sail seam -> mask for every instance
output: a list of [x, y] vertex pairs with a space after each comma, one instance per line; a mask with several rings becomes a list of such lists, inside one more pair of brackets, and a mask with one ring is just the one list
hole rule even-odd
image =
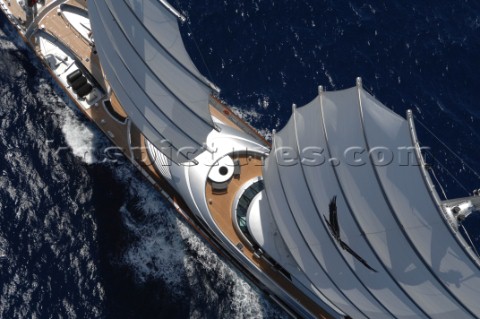
[[[121, 88], [124, 93], [131, 102], [131, 98], [129, 94], [128, 94], [120, 80], [118, 80], [118, 78], [116, 74], [112, 74], [114, 77], [113, 81], [116, 81]], [[156, 132], [166, 141], [168, 141], [168, 139], [167, 138], [163, 136], [163, 134], [159, 132], [151, 122], [145, 117], [145, 120], [148, 125]], [[181, 154], [185, 161], [189, 161], [189, 159], [174, 146], [172, 144], [172, 149], [176, 151], [177, 154]], [[162, 153], [166, 156], [170, 159], [170, 160], [175, 161], [163, 152]], [[105, 62], [108, 63], [109, 67], [113, 69], [109, 62]], [[135, 107], [140, 114], [141, 112], [135, 105]], [[105, 54], [102, 49], [98, 50]], [[111, 71], [115, 73], [113, 70]], [[133, 102], [130, 103], [134, 104]]]
[[[100, 19], [102, 23], [107, 34], [110, 34], [109, 41], [116, 49], [114, 50], [116, 55], [121, 61], [125, 69], [130, 75], [130, 76], [140, 89], [141, 91], [142, 86], [138, 82], [136, 78], [135, 78], [126, 64], [124, 58], [120, 54], [116, 43], [110, 40], [112, 35], [108, 32], [105, 24], [104, 23], [100, 13]], [[177, 127], [180, 132], [196, 144], [201, 148], [202, 144], [198, 142], [194, 139], [181, 128], [169, 117], [159, 108], [155, 108], [162, 114], [166, 121], [170, 122], [173, 126]], [[145, 96], [152, 104], [156, 106], [156, 104], [148, 94], [144, 94]], [[138, 110], [137, 106], [132, 100], [132, 105], [133, 103]], [[99, 11], [97, 5], [97, 12], [101, 12]], [[112, 66], [112, 70], [114, 69]], [[163, 132], [161, 135], [163, 136]], [[109, 55], [104, 55], [107, 56]], [[140, 110], [139, 111], [141, 114]]]

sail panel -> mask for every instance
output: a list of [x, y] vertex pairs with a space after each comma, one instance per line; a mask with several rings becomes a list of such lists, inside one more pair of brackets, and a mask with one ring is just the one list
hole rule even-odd
[[[163, 151], [166, 156], [177, 162], [184, 162], [190, 160], [187, 156], [178, 151], [176, 147], [168, 142], [174, 138], [182, 145], [196, 145], [196, 142], [187, 135], [179, 133], [171, 121], [152, 111], [154, 109], [140, 86], [134, 80], [116, 52], [106, 52], [105, 47], [101, 46], [96, 48], [103, 62], [102, 66], [105, 73], [109, 75], [109, 81], [119, 100], [125, 105], [129, 105], [129, 117], [135, 125], [140, 129], [147, 139], [159, 149]], [[101, 21], [97, 15], [97, 11], [90, 11], [90, 19], [99, 19], [96, 21]], [[107, 32], [96, 35], [100, 40], [107, 41]]]
[[[338, 183], [352, 213], [361, 230], [365, 235], [371, 246], [384, 263], [392, 266], [392, 273], [398, 278], [403, 278], [403, 283], [416, 283], [418, 290], [431, 292], [421, 297], [418, 302], [427, 313], [450, 313], [454, 309], [462, 309], [462, 304], [443, 287], [437, 276], [423, 261], [417, 254], [414, 245], [402, 231], [400, 225], [393, 217], [392, 207], [390, 206], [378, 181], [373, 167], [382, 165], [389, 166], [395, 164], [390, 162], [389, 155], [392, 150], [381, 144], [366, 145], [361, 118], [359, 100], [359, 91], [356, 87], [345, 91], [328, 92], [323, 95], [323, 105], [322, 109], [325, 129], [328, 137], [327, 145], [330, 157], [342, 159], [340, 164], [334, 167]], [[405, 269], [412, 266], [417, 270], [409, 274], [408, 278], [403, 275]], [[353, 147], [357, 154], [355, 158], [347, 153]], [[391, 113], [382, 117], [381, 122], [388, 121]], [[390, 127], [384, 127], [386, 137], [390, 134]], [[383, 155], [375, 153], [375, 149], [380, 150]], [[405, 124], [403, 132], [409, 132]], [[345, 230], [345, 236], [349, 236], [349, 231]], [[458, 315], [469, 315], [465, 311]], [[409, 176], [410, 172], [406, 170], [405, 175]], [[402, 254], [390, 253], [402, 251]], [[362, 159], [357, 164], [356, 159]], [[404, 249], [411, 246], [413, 249]], [[398, 120], [398, 115], [393, 117]], [[408, 123], [403, 119], [404, 124]]]
[[[110, 63], [111, 67], [104, 70], [114, 92], [123, 88], [116, 86], [111, 82], [122, 83], [124, 90], [134, 91], [135, 98], [123, 99], [119, 96], [119, 100], [132, 121], [140, 129], [148, 123], [149, 131], [154, 135], [147, 138], [159, 149], [163, 150], [167, 140], [174, 150], [182, 150], [183, 154], [171, 157], [176, 163], [182, 159], [190, 159], [202, 149], [203, 144], [214, 126], [209, 109], [208, 101], [211, 90], [194, 76], [166, 51], [160, 47], [142, 25], [123, 21], [128, 18], [132, 21], [131, 8], [122, 1], [115, 2], [89, 1], [89, 7], [96, 45], [102, 64]], [[117, 81], [109, 80], [116, 77]], [[169, 10], [167, 13], [174, 17]]]
[[[135, 121], [141, 126], [137, 126], [142, 132], [147, 139], [153, 139], [158, 137], [158, 133], [155, 128], [141, 113], [133, 112], [130, 118], [139, 118], [139, 121]], [[125, 90], [122, 85], [115, 76], [110, 80], [115, 87], [119, 88], [116, 92], [117, 97], [122, 99], [126, 101], [136, 98], [129, 95], [130, 90]], [[182, 155], [177, 149], [171, 148], [169, 152], [165, 151], [165, 153], [171, 154], [168, 158], [177, 158], [178, 162], [183, 162], [189, 160], [185, 157], [182, 157]], [[163, 139], [155, 141], [157, 145], [162, 145], [167, 148], [172, 147]], [[110, 66], [108, 63], [104, 64], [104, 68], [112, 69], [111, 65]], [[111, 70], [112, 74], [115, 73]]]
[[[169, 94], [177, 100], [182, 107], [175, 107], [173, 110], [183, 109], [188, 110], [194, 115], [202, 118], [206, 124], [211, 126], [212, 121], [209, 109], [204, 107], [193, 108], [198, 104], [203, 106], [208, 105], [209, 96], [211, 89], [191, 76], [185, 68], [180, 68], [174, 58], [164, 50], [156, 40], [148, 32], [144, 32], [142, 26], [126, 3], [122, 1], [106, 1], [113, 17], [117, 21], [119, 28], [115, 28], [117, 40], [119, 44], [125, 51], [129, 50], [133, 56], [131, 61], [132, 65], [138, 66], [143, 65], [141, 69], [137, 67], [133, 69], [137, 71], [136, 79], [142, 80], [142, 74], [147, 74], [154, 77], [161, 88], [161, 95]], [[172, 111], [162, 107], [162, 110], [170, 115]], [[139, 59], [147, 61], [147, 64], [140, 63]], [[161, 106], [165, 105], [162, 101], [158, 101]]]
[[278, 236], [278, 230], [269, 207], [266, 195], [263, 190], [251, 203], [257, 207], [250, 206], [247, 216], [248, 229], [255, 241], [267, 255], [272, 258], [291, 275], [292, 281], [299, 281], [295, 284], [302, 288], [310, 290], [310, 298], [320, 304], [324, 303], [328, 307], [337, 312], [341, 312], [337, 307], [326, 299], [305, 276], [292, 257], [281, 236]]
[[[399, 317], [424, 317], [424, 312], [417, 304], [417, 300], [421, 300], [423, 296], [414, 291], [406, 292], [408, 284], [403, 285], [396, 282], [391, 272], [389, 262], [385, 266], [381, 263], [389, 260], [389, 253], [386, 247], [379, 251], [374, 251], [366, 240], [365, 235], [358, 227], [349, 208], [346, 204], [340, 186], [337, 181], [332, 165], [326, 160], [329, 156], [323, 126], [323, 119], [320, 109], [319, 96], [314, 102], [297, 110], [294, 116], [296, 120], [296, 132], [299, 150], [305, 150], [309, 147], [321, 148], [323, 158], [322, 162], [314, 163], [305, 161], [303, 165], [298, 165], [304, 172], [305, 181], [299, 181], [298, 176], [293, 175], [289, 177], [293, 185], [301, 185], [306, 184], [306, 189], [300, 189], [298, 193], [308, 192], [311, 197], [308, 201], [312, 201], [317, 209], [316, 213], [301, 207], [291, 213], [298, 215], [298, 219], [304, 219], [308, 221], [308, 225], [317, 237], [318, 242], [316, 247], [326, 246], [332, 242], [336, 249], [340, 249], [349, 265], [349, 271], [353, 271], [361, 282], [394, 314]], [[367, 262], [369, 266], [379, 272], [374, 272], [367, 268], [356, 260], [353, 256], [341, 249], [337, 242], [333, 242], [328, 228], [323, 222], [323, 228], [316, 225], [315, 218], [329, 219], [329, 204], [334, 196], [337, 196], [336, 201], [340, 226], [341, 239], [346, 243]], [[331, 254], [324, 256], [331, 264], [326, 268], [334, 274], [335, 268], [343, 270], [341, 261], [331, 261]], [[375, 234], [379, 241], [385, 241], [385, 232]], [[386, 260], [379, 260], [378, 253], [385, 253]], [[425, 291], [429, 291], [431, 286], [425, 286]], [[292, 191], [291, 198], [295, 196]], [[302, 202], [308, 202], [305, 198]]]
[[[463, 290], [462, 295], [450, 289], [449, 285], [432, 265], [424, 261], [416, 246], [394, 216], [402, 214], [401, 210], [396, 211], [390, 203], [384, 185], [380, 183], [367, 152], [364, 165], [328, 164], [328, 158], [347, 159], [344, 151], [350, 147], [367, 148], [362, 123], [359, 94], [365, 94], [362, 89], [353, 88], [345, 91], [322, 93], [321, 104], [319, 98], [294, 112], [295, 126], [291, 120], [284, 129], [275, 136], [274, 145], [297, 147], [305, 165], [290, 165], [273, 150], [264, 169], [264, 178], [269, 201], [273, 206], [273, 214], [280, 232], [289, 248], [292, 233], [296, 233], [295, 246], [302, 236], [307, 247], [324, 269], [328, 269], [334, 283], [343, 283], [333, 266], [328, 266], [327, 257], [336, 256], [331, 246], [334, 241], [325, 239], [325, 234], [330, 235], [331, 231], [319, 222], [324, 216], [328, 217], [328, 203], [336, 195], [341, 240], [378, 272], [372, 272], [352, 255], [342, 251], [344, 265], [338, 266], [341, 259], [334, 259], [338, 268], [354, 272], [358, 280], [350, 281], [350, 285], [357, 285], [359, 281], [380, 302], [397, 317], [423, 317], [427, 315], [437, 318], [479, 316], [472, 304], [462, 302], [463, 294], [472, 293], [476, 299], [480, 294], [470, 286], [459, 285], [458, 290]], [[380, 127], [371, 131], [373, 135], [394, 140], [400, 132], [409, 134], [407, 122], [386, 108], [382, 117], [376, 116]], [[318, 147], [325, 160], [325, 165], [311, 165], [312, 152], [303, 151], [311, 146]], [[364, 304], [355, 304], [362, 311], [372, 311]], [[430, 213], [442, 218], [437, 206]], [[355, 164], [354, 157], [347, 160], [348, 164]], [[402, 306], [394, 307], [395, 300], [400, 301]], [[443, 235], [452, 237], [450, 232], [443, 230]], [[432, 201], [428, 194], [423, 201]], [[424, 187], [423, 181], [414, 187]], [[272, 204], [275, 200], [283, 204]], [[282, 185], [283, 196], [278, 184]], [[389, 178], [394, 178], [390, 171]], [[471, 273], [471, 277], [479, 277]], [[357, 299], [349, 299], [354, 303]], [[297, 136], [294, 141], [291, 136]], [[339, 249], [338, 243], [334, 248]]]
[[[310, 249], [296, 227], [292, 215], [282, 208], [288, 207], [288, 202], [285, 196], [281, 179], [278, 173], [275, 156], [269, 156], [266, 161], [265, 165], [265, 169], [271, 172], [269, 179], [265, 179], [265, 190], [279, 231], [292, 256], [306, 276], [312, 283], [325, 297], [328, 303], [332, 303], [341, 310], [357, 318], [367, 318], [365, 314], [358, 310], [358, 308], [352, 304], [319, 266], [313, 255], [309, 251]], [[277, 214], [285, 213], [279, 219]], [[272, 167], [271, 171], [268, 167]]]
[[[181, 99], [175, 93], [180, 93], [177, 87], [174, 92], [164, 85], [161, 79], [161, 76], [167, 80], [170, 74], [164, 74], [160, 70], [156, 75], [148, 65], [144, 64], [140, 55], [135, 49], [135, 45], [128, 41], [125, 36], [118, 27], [107, 28], [107, 33], [114, 49], [115, 49], [119, 56], [133, 78], [145, 92], [146, 96], [151, 102], [163, 106], [160, 108], [150, 108], [150, 112], [154, 112], [162, 116], [171, 119], [172, 125], [177, 126], [179, 130], [184, 130], [184, 133], [193, 139], [204, 130], [210, 130], [211, 128], [207, 122], [203, 123], [196, 123], [197, 115], [183, 103]], [[208, 92], [206, 91], [202, 94], [195, 94], [202, 96], [203, 100], [201, 102], [208, 105]], [[180, 119], [187, 125], [181, 127], [175, 122], [175, 118]], [[103, 18], [101, 13], [102, 21], [115, 18], [107, 13]], [[185, 94], [188, 98], [196, 89], [190, 88]], [[108, 13], [108, 9], [104, 7], [102, 12]], [[153, 61], [152, 57], [147, 59], [148, 62]], [[165, 62], [165, 69], [168, 69], [168, 64]], [[149, 57], [145, 52], [141, 55]]]
[[[286, 166], [279, 166], [279, 173], [288, 205], [284, 210], [283, 214], [275, 214], [276, 219], [283, 219], [282, 223], [289, 224], [293, 219], [291, 230], [300, 233], [309, 248], [300, 252], [304, 254], [312, 254], [316, 261], [317, 265], [342, 291], [352, 303], [362, 305], [362, 312], [369, 318], [384, 318], [389, 311], [378, 300], [381, 296], [380, 291], [376, 289], [368, 290], [364, 284], [357, 275], [356, 267], [351, 267], [345, 259], [351, 259], [351, 255], [343, 256], [342, 250], [331, 237], [324, 221], [323, 215], [311, 200], [310, 191], [304, 180], [300, 179], [296, 183], [289, 182], [304, 174], [301, 165], [289, 165], [285, 162]], [[281, 155], [282, 147], [293, 151], [295, 159], [299, 159], [296, 138], [297, 111], [290, 120], [295, 123], [287, 125], [288, 128], [275, 135], [275, 145], [277, 161]], [[397, 300], [391, 303], [393, 307], [397, 307]], [[307, 216], [302, 211], [311, 212]]]
[[145, 29], [150, 35], [154, 36], [156, 40], [168, 53], [172, 57], [193, 76], [199, 81], [216, 89], [217, 88], [200, 73], [192, 61], [186, 50], [179, 30], [177, 17], [170, 12], [160, 1], [140, 0], [121, 0], [126, 2], [136, 16], [141, 22]]
[[[419, 166], [414, 158], [411, 163], [406, 162], [407, 154], [400, 154], [403, 158], [397, 158], [391, 165], [383, 166], [374, 166], [388, 198], [400, 223], [404, 225], [405, 231], [422, 257], [439, 279], [447, 285], [449, 290], [469, 309], [477, 316], [480, 314], [480, 306], [478, 302], [480, 294], [480, 278], [478, 266], [473, 262], [468, 254], [459, 243], [457, 237], [452, 235], [452, 231], [446, 223], [442, 214], [426, 186]], [[408, 127], [405, 122], [405, 128], [399, 131], [395, 139], [390, 139], [375, 132], [383, 123], [374, 120], [379, 116], [385, 117], [382, 106], [362, 91], [361, 102], [363, 107], [366, 132], [369, 143], [381, 144], [390, 147], [395, 145], [410, 146], [413, 142]], [[423, 187], [413, 187], [413, 185], [420, 185]]]
[[[366, 242], [362, 230], [357, 227], [342, 196], [341, 189], [338, 184], [331, 165], [327, 163], [304, 163], [302, 172], [302, 165], [286, 165], [277, 160], [278, 168], [281, 172], [281, 177], [284, 182], [288, 205], [282, 205], [284, 212], [275, 214], [276, 220], [286, 215], [292, 214], [302, 233], [307, 239], [312, 251], [335, 282], [340, 284], [345, 290], [354, 287], [363, 287], [366, 295], [370, 294], [384, 305], [383, 312], [376, 313], [381, 317], [390, 311], [398, 317], [409, 318], [421, 318], [425, 315], [413, 300], [421, 300], [424, 296], [416, 290], [407, 295], [386, 271], [376, 273], [365, 267], [342, 249], [338, 243], [333, 240], [323, 219], [329, 217], [328, 204], [333, 196], [337, 195], [337, 204], [340, 214], [342, 239], [375, 269], [381, 270], [382, 266], [378, 261], [370, 246]], [[307, 159], [306, 150], [310, 147], [322, 149], [324, 156], [328, 156], [320, 109], [320, 101], [318, 97], [311, 103], [297, 110], [292, 118], [296, 118], [296, 127], [289, 123], [282, 131], [275, 136], [275, 142], [280, 137], [297, 135], [297, 139], [300, 143], [296, 146], [296, 141], [291, 141], [288, 148], [296, 149], [305, 152], [302, 158]], [[432, 286], [428, 282], [423, 285], [421, 291], [431, 293]], [[377, 234], [379, 240], [384, 239], [384, 232]], [[447, 310], [452, 310], [456, 306], [446, 302], [451, 307]], [[265, 176], [266, 186], [270, 176]], [[365, 311], [372, 311], [372, 308], [361, 309]], [[337, 128], [345, 129], [343, 123]], [[370, 312], [368, 317], [374, 317]]]

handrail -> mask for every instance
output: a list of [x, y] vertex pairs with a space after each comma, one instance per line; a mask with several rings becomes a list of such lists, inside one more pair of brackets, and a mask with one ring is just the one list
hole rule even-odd
[[212, 95], [209, 100], [210, 105], [214, 107], [218, 111], [220, 112], [243, 131], [252, 137], [258, 142], [265, 146], [270, 148], [271, 144], [261, 135], [244, 120], [237, 115], [225, 104], [221, 100], [216, 97]]
[[38, 26], [38, 22], [42, 20], [46, 15], [58, 5], [59, 5], [65, 2], [67, 0], [55, 0], [51, 2], [42, 7], [40, 11], [29, 26], [28, 25], [27, 29], [25, 33], [25, 36], [28, 40], [33, 34]]
[[259, 176], [258, 176], [256, 177], [255, 177], [243, 184], [241, 188], [237, 191], [236, 195], [233, 201], [233, 204], [231, 208], [232, 220], [234, 228], [238, 236], [248, 245], [250, 249], [255, 250], [254, 244], [251, 241], [243, 232], [238, 224], [237, 213], [238, 204], [241, 197], [247, 189], [255, 183], [260, 181], [263, 179]]

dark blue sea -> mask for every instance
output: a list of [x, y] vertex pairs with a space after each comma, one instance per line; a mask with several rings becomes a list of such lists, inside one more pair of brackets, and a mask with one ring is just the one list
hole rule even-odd
[[[102, 151], [110, 142], [74, 108], [28, 48], [2, 17], [0, 26], [0, 318], [286, 318], [286, 314], [209, 247], [172, 209], [129, 163], [106, 161]], [[402, 116], [411, 108], [418, 120], [417, 129], [422, 145], [431, 147], [426, 156], [448, 197], [464, 196], [480, 186], [480, 160], [480, 3], [476, 1], [370, 1], [369, 5], [359, 1], [285, 0], [245, 0], [241, 1], [181, 0], [171, 2], [189, 18], [181, 28], [187, 47], [199, 69], [222, 89], [221, 97], [269, 139], [273, 129], [280, 130], [290, 116], [292, 103], [302, 106], [316, 95], [318, 85], [324, 85], [328, 91], [354, 86], [356, 76], [361, 76], [366, 89]], [[480, 218], [479, 214], [466, 219], [465, 226], [476, 245], [480, 247]]]

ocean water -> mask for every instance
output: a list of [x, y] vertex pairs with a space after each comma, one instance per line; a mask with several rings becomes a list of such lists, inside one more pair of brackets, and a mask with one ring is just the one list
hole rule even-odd
[[[219, 256], [185, 223], [129, 163], [107, 161], [102, 150], [111, 143], [75, 109], [32, 53], [2, 17], [0, 21], [0, 215], [0, 318], [284, 318], [288, 316]], [[422, 144], [432, 148], [427, 155], [448, 197], [464, 196], [480, 185], [480, 152], [477, 145], [480, 140], [480, 78], [476, 76], [480, 66], [480, 5], [473, 1], [425, 1], [420, 4], [401, 1], [371, 1], [369, 5], [350, 1], [270, 1], [260, 0], [230, 1], [172, 1], [189, 19], [181, 28], [191, 56], [205, 75], [222, 88], [221, 97], [268, 138], [273, 129], [281, 129], [291, 115], [291, 104], [303, 105], [315, 97], [318, 85], [324, 85], [328, 91], [354, 86], [356, 76], [362, 76], [365, 88], [401, 115], [411, 107], [418, 119], [417, 129]], [[480, 216], [472, 216], [464, 224], [476, 245], [480, 248]]]

